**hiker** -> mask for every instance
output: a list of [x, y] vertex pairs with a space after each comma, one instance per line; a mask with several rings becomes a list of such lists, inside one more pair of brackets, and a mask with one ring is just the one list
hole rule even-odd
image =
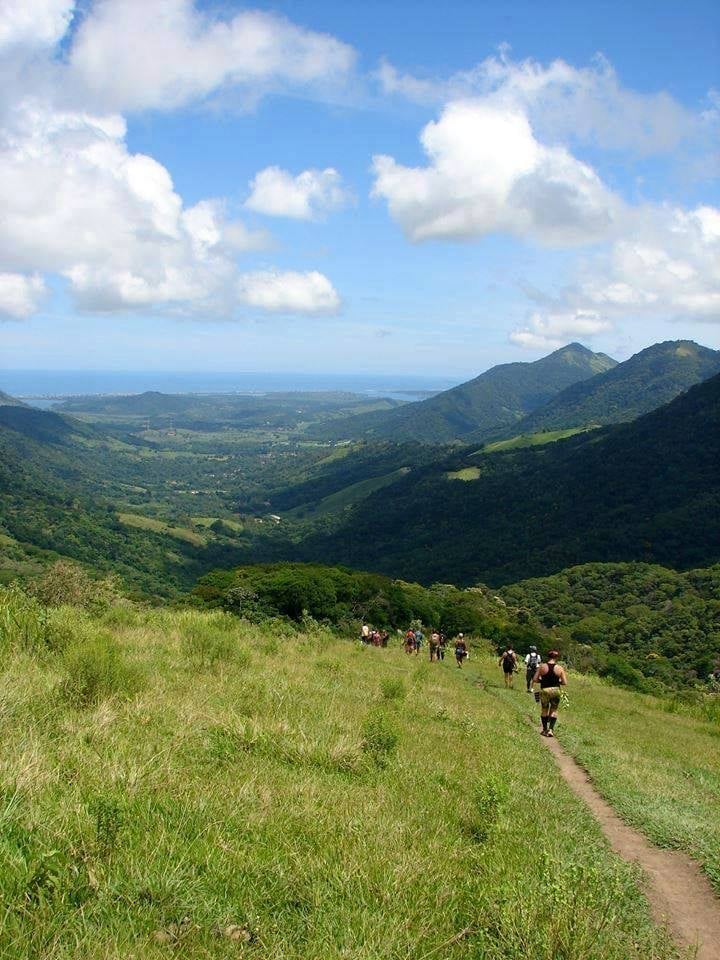
[[533, 679], [542, 661], [542, 659], [537, 650], [537, 646], [529, 646], [529, 653], [525, 656], [526, 674], [526, 680], [527, 692], [530, 693], [531, 691]]
[[361, 642], [364, 644], [368, 644], [370, 640], [370, 629], [368, 623], [363, 623], [361, 631]]
[[532, 683], [540, 683], [540, 692], [542, 735], [546, 737], [555, 737], [553, 732], [557, 719], [557, 715], [561, 697], [561, 687], [567, 686], [567, 679], [564, 669], [556, 663], [560, 655], [558, 651], [553, 650], [548, 653], [547, 662], [539, 665]]
[[429, 644], [430, 662], [438, 661], [439, 657], [438, 654], [440, 637], [438, 631], [433, 631], [430, 637]]
[[506, 688], [512, 689], [513, 685], [513, 677], [514, 673], [517, 669], [517, 656], [511, 647], [507, 647], [499, 659], [498, 665], [502, 667], [504, 678], [504, 684]]
[[462, 668], [463, 661], [467, 658], [468, 654], [467, 644], [465, 642], [463, 633], [459, 633], [454, 643], [455, 656], [457, 665], [458, 668]]
[[419, 655], [422, 646], [424, 635], [419, 627], [414, 633], [415, 641], [415, 654]]
[[445, 654], [445, 650], [447, 643], [447, 637], [441, 630], [439, 634], [437, 653], [437, 659], [444, 662]]
[[388, 647], [389, 634], [387, 630], [380, 631], [380, 645], [383, 649]]
[[411, 628], [406, 631], [405, 637], [405, 651], [408, 655], [413, 653], [415, 649], [415, 633]]

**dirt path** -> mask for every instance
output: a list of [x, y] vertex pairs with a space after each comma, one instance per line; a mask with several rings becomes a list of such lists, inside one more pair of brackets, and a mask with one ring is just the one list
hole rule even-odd
[[654, 846], [641, 834], [621, 820], [610, 806], [593, 787], [586, 772], [565, 752], [556, 739], [539, 738], [553, 754], [562, 775], [574, 792], [586, 803], [597, 820], [615, 852], [625, 860], [638, 863], [648, 878], [646, 892], [656, 922], [667, 926], [677, 944], [682, 948], [696, 947], [696, 960], [720, 960], [720, 901], [715, 895], [709, 881], [695, 862], [680, 852], [661, 849]]

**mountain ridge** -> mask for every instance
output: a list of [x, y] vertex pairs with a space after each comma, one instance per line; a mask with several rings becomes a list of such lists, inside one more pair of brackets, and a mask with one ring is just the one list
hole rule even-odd
[[564, 388], [615, 366], [616, 361], [604, 354], [594, 353], [579, 343], [573, 342], [538, 360], [529, 362], [519, 361], [497, 365], [466, 382], [422, 401], [405, 405], [394, 410], [348, 417], [310, 430], [308, 435], [323, 439], [383, 439], [441, 444], [458, 442], [472, 435], [474, 440], [517, 422], [533, 410], [547, 402]]
[[[517, 432], [526, 435], [544, 431], [625, 422], [636, 418], [671, 401], [679, 394], [720, 371], [720, 352], [687, 340], [677, 340], [653, 344], [610, 369], [589, 379], [578, 382], [567, 387], [546, 404], [531, 413], [517, 424]], [[505, 439], [508, 435], [506, 430], [498, 439]]]

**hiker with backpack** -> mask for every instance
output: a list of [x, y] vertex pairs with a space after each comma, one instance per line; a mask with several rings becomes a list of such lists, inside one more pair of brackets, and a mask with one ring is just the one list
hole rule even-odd
[[527, 692], [530, 693], [532, 687], [533, 679], [542, 661], [541, 657], [537, 650], [537, 646], [529, 646], [529, 653], [525, 656], [526, 674], [526, 680]]
[[415, 650], [415, 633], [413, 629], [409, 628], [405, 635], [404, 644], [405, 652], [408, 654], [412, 654]]
[[435, 629], [430, 636], [429, 644], [430, 662], [438, 661], [439, 657], [438, 653], [439, 647], [440, 635]]
[[457, 667], [462, 669], [463, 661], [468, 657], [468, 650], [466, 642], [465, 642], [463, 633], [459, 633], [454, 642], [454, 648]]
[[504, 678], [504, 684], [506, 688], [512, 689], [513, 685], [513, 676], [517, 669], [517, 656], [511, 647], [508, 647], [498, 660], [498, 665], [502, 667]]
[[439, 635], [437, 653], [437, 659], [443, 661], [445, 656], [445, 650], [447, 643], [447, 638], [445, 634], [441, 631]]
[[556, 663], [560, 655], [558, 651], [553, 650], [548, 653], [547, 662], [539, 666], [533, 679], [533, 683], [539, 683], [540, 687], [541, 719], [542, 728], [541, 735], [547, 737], [554, 737], [554, 731], [563, 688], [567, 686], [567, 679], [564, 669]]

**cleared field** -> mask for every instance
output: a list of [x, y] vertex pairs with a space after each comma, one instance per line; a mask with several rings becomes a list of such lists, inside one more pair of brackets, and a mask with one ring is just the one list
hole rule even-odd
[[161, 520], [145, 516], [127, 513], [121, 513], [117, 516], [123, 524], [140, 529], [148, 530], [177, 539], [186, 541], [196, 546], [203, 546], [206, 542], [205, 538], [197, 532], [185, 527], [173, 527]]
[[547, 431], [530, 435], [520, 435], [506, 440], [498, 441], [485, 445], [482, 452], [494, 452], [524, 447], [542, 445], [572, 436], [593, 429], [593, 427], [577, 427], [554, 431]]
[[287, 517], [300, 517], [307, 514], [314, 516], [319, 516], [340, 511], [382, 488], [391, 484], [408, 473], [410, 468], [402, 467], [390, 473], [351, 484], [313, 504], [300, 506], [286, 512]]
[[51, 614], [53, 646], [4, 633], [0, 773], [3, 785], [0, 954], [9, 958], [222, 958], [426, 960], [433, 957], [496, 960], [668, 960], [676, 955], [663, 932], [653, 927], [633, 869], [614, 858], [585, 807], [569, 792], [515, 706], [467, 682], [451, 662], [433, 665], [408, 657], [398, 649], [365, 649], [314, 627], [305, 633], [244, 625], [225, 614], [137, 610], [113, 607], [99, 620], [66, 608]]
[[479, 467], [466, 467], [457, 471], [447, 472], [446, 477], [453, 480], [470, 481], [478, 479], [481, 474], [481, 471]]

